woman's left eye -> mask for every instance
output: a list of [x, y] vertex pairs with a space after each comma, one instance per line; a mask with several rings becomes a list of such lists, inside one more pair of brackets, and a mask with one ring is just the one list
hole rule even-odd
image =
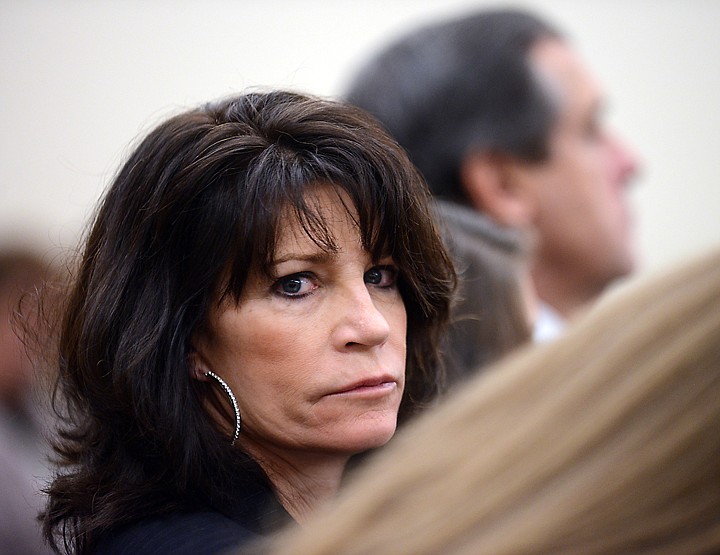
[[364, 281], [369, 284], [384, 288], [389, 288], [396, 285], [399, 271], [395, 266], [376, 266], [364, 273]]
[[303, 297], [311, 293], [317, 286], [310, 276], [303, 274], [294, 274], [280, 278], [273, 284], [273, 291], [277, 294], [285, 297], [294, 298]]

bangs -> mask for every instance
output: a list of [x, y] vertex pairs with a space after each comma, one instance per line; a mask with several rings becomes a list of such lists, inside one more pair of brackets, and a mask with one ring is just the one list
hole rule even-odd
[[329, 155], [323, 152], [310, 152], [276, 143], [262, 150], [249, 167], [245, 176], [235, 187], [242, 216], [236, 219], [235, 245], [231, 248], [227, 266], [229, 276], [220, 294], [222, 298], [229, 297], [238, 302], [250, 270], [254, 268], [266, 277], [271, 278], [280, 234], [295, 221], [311, 241], [326, 253], [334, 253], [338, 250], [331, 223], [327, 221], [324, 207], [313, 193], [317, 187], [328, 185], [343, 205], [348, 216], [357, 228], [362, 247], [368, 252], [375, 263], [386, 256], [396, 256], [396, 240], [403, 228], [402, 220], [407, 209], [402, 188], [387, 169], [365, 157]]

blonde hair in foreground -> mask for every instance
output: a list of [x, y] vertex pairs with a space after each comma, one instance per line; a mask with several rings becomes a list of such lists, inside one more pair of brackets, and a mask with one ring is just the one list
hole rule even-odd
[[720, 251], [716, 251], [658, 278], [638, 283], [597, 308], [555, 343], [526, 349], [470, 382], [439, 407], [426, 413], [402, 432], [384, 452], [362, 469], [336, 502], [303, 529], [290, 529], [271, 546], [270, 553], [299, 555], [412, 554], [524, 554], [571, 553], [594, 554], [629, 553], [686, 554], [720, 552]]

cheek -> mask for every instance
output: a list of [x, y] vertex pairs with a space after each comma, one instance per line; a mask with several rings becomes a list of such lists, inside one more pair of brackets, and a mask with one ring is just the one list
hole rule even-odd
[[391, 306], [389, 310], [385, 312], [385, 317], [390, 327], [390, 337], [388, 342], [392, 347], [397, 356], [404, 361], [406, 354], [407, 330], [407, 314], [403, 303], [400, 300], [398, 303]]
[[397, 322], [398, 330], [398, 336], [403, 346], [403, 351], [404, 353], [406, 343], [407, 333], [407, 316], [404, 307], [403, 308], [401, 314], [398, 318], [398, 324]]
[[235, 378], [243, 388], [275, 392], [279, 395], [284, 392], [297, 392], [310, 386], [317, 381], [317, 369], [327, 360], [329, 331], [324, 322], [315, 318], [292, 318], [270, 315], [266, 318], [255, 318], [247, 330], [235, 344], [236, 359], [231, 362], [234, 368]]
[[376, 306], [390, 326], [390, 333], [394, 336], [400, 336], [405, 337], [407, 329], [407, 314], [404, 302], [399, 292], [390, 299], [383, 299], [378, 302]]
[[611, 172], [612, 164], [608, 157], [609, 151], [602, 142], [591, 140], [576, 132], [568, 132], [563, 134], [552, 144], [551, 158], [545, 166], [554, 176], [555, 186], [567, 189], [569, 193], [572, 188], [581, 189], [588, 188], [589, 184], [604, 181]]
[[567, 152], [556, 160], [546, 182], [542, 184], [544, 191], [541, 199], [550, 218], [559, 222], [566, 221], [583, 220], [597, 208], [598, 204], [604, 204], [608, 193], [606, 179], [607, 169], [603, 164], [601, 157], [598, 152], [590, 152], [586, 149], [575, 148], [572, 152]]

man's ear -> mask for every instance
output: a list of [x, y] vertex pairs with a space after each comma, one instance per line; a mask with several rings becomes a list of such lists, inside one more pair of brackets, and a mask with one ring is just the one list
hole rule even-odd
[[463, 159], [460, 170], [461, 183], [473, 207], [502, 225], [517, 228], [528, 227], [531, 223], [533, 210], [532, 199], [516, 167], [518, 162], [508, 155], [489, 152], [471, 152]]
[[200, 353], [194, 348], [193, 348], [188, 355], [188, 364], [191, 378], [201, 381], [208, 381], [209, 379], [206, 375], [210, 368]]

